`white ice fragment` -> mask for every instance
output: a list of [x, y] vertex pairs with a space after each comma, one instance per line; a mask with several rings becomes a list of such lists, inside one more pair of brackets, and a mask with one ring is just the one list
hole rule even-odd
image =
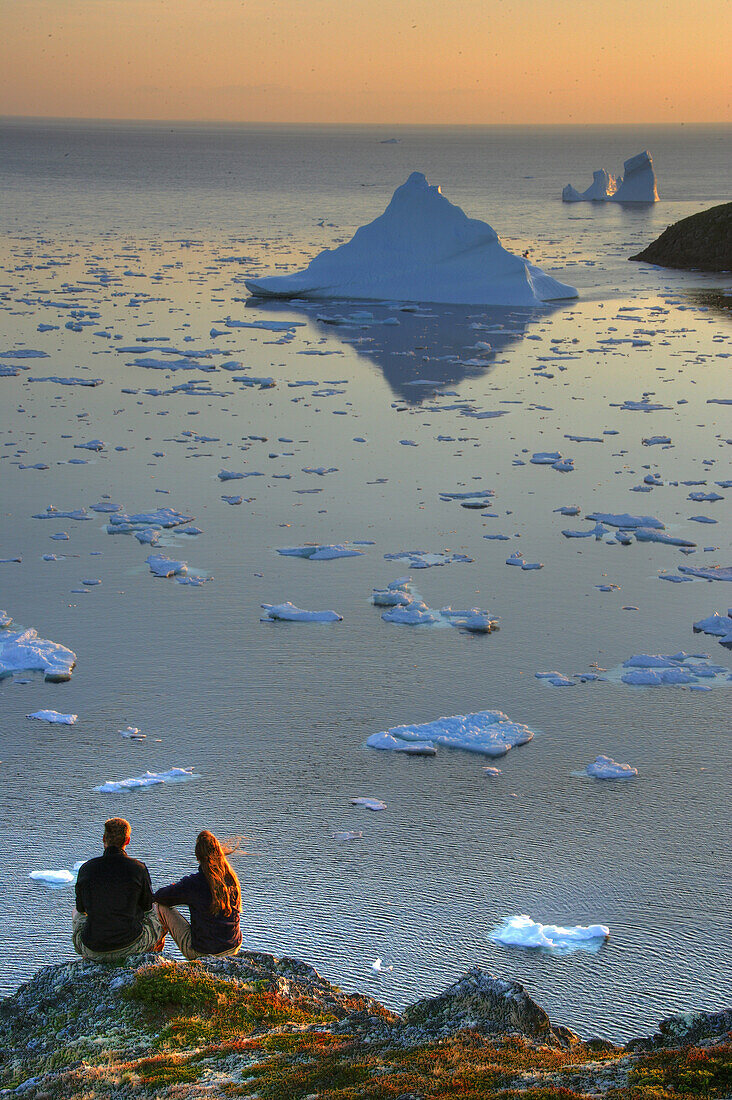
[[634, 516], [627, 513], [621, 514], [603, 513], [597, 512], [586, 515], [588, 519], [596, 521], [625, 530], [632, 530], [636, 528], [664, 529], [665, 525], [657, 518], [650, 516]]
[[164, 555], [150, 555], [146, 560], [151, 572], [157, 577], [168, 578], [175, 576], [183, 576], [187, 574], [188, 570], [188, 564], [184, 561], [176, 561]]
[[130, 726], [122, 730], [118, 731], [123, 738], [133, 740], [141, 740], [146, 739], [147, 734], [141, 733], [139, 728]]
[[387, 804], [384, 802], [378, 799], [367, 797], [358, 797], [350, 799], [351, 804], [365, 807], [373, 811], [379, 811], [387, 808]]
[[486, 711], [469, 714], [442, 717], [434, 721], [420, 724], [398, 726], [384, 732], [375, 734], [368, 738], [366, 744], [375, 748], [406, 751], [403, 746], [419, 746], [430, 745], [433, 749], [436, 744], [451, 748], [461, 749], [493, 757], [505, 755], [512, 747], [526, 743], [533, 738], [534, 732], [526, 726], [511, 721], [504, 713], [497, 711]]
[[25, 716], [28, 718], [41, 720], [53, 724], [74, 725], [78, 719], [78, 715], [74, 714], [64, 714], [54, 710], [40, 710]]
[[712, 615], [693, 624], [693, 629], [695, 633], [703, 633], [719, 638], [721, 644], [726, 647], [732, 648], [732, 609], [731, 607], [726, 615], [715, 612]]
[[11, 630], [5, 628], [0, 635], [0, 679], [15, 672], [24, 671], [44, 671], [46, 681], [57, 682], [70, 680], [73, 669], [76, 663], [76, 654], [65, 647], [47, 639], [40, 638], [34, 628]]
[[378, 956], [371, 965], [371, 968], [374, 973], [381, 973], [390, 972], [394, 970], [392, 965], [385, 966], [382, 961]]
[[678, 568], [681, 573], [693, 577], [709, 580], [732, 581], [732, 566], [711, 565], [706, 567], [680, 566]]
[[306, 558], [312, 561], [322, 561], [363, 555], [363, 551], [355, 549], [347, 544], [321, 545], [313, 544], [298, 547], [278, 548], [277, 553], [283, 556]]
[[502, 247], [495, 231], [486, 223], [468, 218], [462, 210], [449, 202], [421, 173], [415, 172], [395, 192], [384, 214], [359, 229], [350, 241], [316, 256], [305, 270], [294, 274], [246, 279], [246, 285], [251, 294], [263, 297], [333, 299], [369, 299], [472, 304], [535, 306], [547, 300], [578, 297], [575, 288], [562, 284], [522, 257], [515, 256]]
[[261, 617], [260, 622], [272, 622], [278, 620], [297, 622], [320, 622], [324, 623], [342, 621], [343, 617], [334, 611], [330, 610], [318, 611], [309, 611], [300, 609], [288, 601], [279, 605], [274, 605], [265, 603], [260, 606], [265, 610], [265, 615]]
[[405, 561], [411, 569], [424, 569], [436, 566], [442, 566], [455, 563], [470, 563], [474, 560], [466, 555], [449, 551], [431, 552], [424, 550], [416, 549], [384, 554], [386, 560]]
[[413, 755], [436, 755], [437, 749], [431, 741], [423, 741], [411, 742], [400, 739], [387, 732], [381, 732], [369, 737], [366, 744], [373, 748], [382, 750], [400, 752]]
[[578, 950], [596, 951], [609, 936], [609, 928], [602, 925], [584, 926], [580, 925], [565, 927], [554, 925], [545, 925], [535, 921], [527, 914], [509, 917], [490, 934], [489, 939], [505, 945], [529, 948], [541, 948], [550, 953], [563, 954]]
[[627, 764], [622, 764], [607, 756], [598, 755], [593, 763], [587, 765], [586, 774], [599, 779], [626, 779], [634, 777], [638, 775], [638, 770]]
[[76, 881], [76, 874], [66, 869], [55, 870], [49, 869], [47, 870], [39, 870], [30, 872], [28, 877], [35, 881], [41, 882], [48, 886], [57, 887], [67, 885]]
[[556, 671], [548, 672], [536, 672], [535, 677], [555, 687], [576, 686], [576, 681]]
[[102, 793], [113, 793], [121, 791], [153, 786], [162, 784], [183, 782], [197, 776], [192, 767], [187, 768], [173, 768], [165, 772], [157, 773], [148, 771], [140, 776], [117, 781], [108, 781], [93, 789]]

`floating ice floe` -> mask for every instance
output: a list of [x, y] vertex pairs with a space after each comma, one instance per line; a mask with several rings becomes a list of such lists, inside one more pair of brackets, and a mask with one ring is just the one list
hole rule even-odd
[[58, 724], [71, 725], [76, 723], [78, 719], [78, 715], [74, 714], [64, 714], [54, 710], [40, 710], [25, 716], [28, 718], [41, 720], [53, 724]]
[[452, 552], [448, 550], [437, 552], [432, 552], [417, 549], [384, 554], [385, 560], [404, 561], [412, 569], [424, 569], [436, 566], [442, 566], [455, 563], [471, 563], [475, 560], [466, 555]]
[[300, 609], [288, 601], [280, 605], [262, 604], [265, 614], [259, 620], [263, 622], [272, 622], [279, 620], [297, 622], [317, 622], [326, 623], [340, 621], [344, 618], [333, 610], [316, 611], [309, 611]]
[[566, 927], [542, 924], [533, 920], [528, 914], [511, 916], [489, 934], [489, 940], [506, 945], [527, 948], [538, 948], [552, 954], [566, 954], [579, 950], [596, 952], [609, 937], [609, 928], [603, 925], [577, 926]]
[[632, 530], [638, 528], [663, 530], [666, 526], [658, 519], [651, 516], [634, 516], [627, 513], [621, 514], [595, 512], [588, 514], [586, 518], [625, 530]]
[[713, 663], [706, 654], [690, 655], [682, 651], [674, 655], [642, 654], [631, 656], [617, 669], [607, 672], [604, 678], [608, 680], [619, 680], [626, 684], [636, 686], [649, 686], [686, 685], [694, 689], [707, 689], [711, 684], [724, 682], [732, 684], [732, 675], [727, 668]]
[[732, 581], [732, 566], [711, 565], [706, 567], [682, 566], [678, 567], [679, 571], [687, 576], [707, 580]]
[[379, 811], [387, 808], [387, 804], [384, 802], [378, 799], [367, 797], [357, 797], [350, 800], [352, 805], [362, 806], [373, 811]]
[[552, 686], [559, 687], [576, 686], [576, 681], [556, 671], [548, 672], [536, 672], [535, 677], [544, 681]]
[[711, 636], [717, 637], [722, 645], [728, 648], [732, 648], [732, 608], [730, 608], [726, 615], [715, 612], [712, 615], [693, 624], [693, 629], [695, 633], [704, 633]]
[[128, 533], [147, 528], [160, 529], [169, 529], [187, 524], [193, 521], [194, 517], [166, 507], [162, 507], [149, 512], [134, 514], [119, 512], [110, 516], [106, 531], [111, 534], [120, 533]]
[[626, 160], [624, 164], [624, 176], [616, 178], [605, 170], [594, 171], [593, 184], [585, 191], [581, 193], [569, 184], [562, 191], [562, 199], [566, 202], [592, 201], [637, 202], [650, 203], [659, 201], [656, 178], [650, 153], [646, 150]]
[[164, 555], [150, 555], [146, 560], [151, 572], [157, 577], [168, 578], [175, 576], [183, 576], [187, 574], [188, 570], [188, 564], [184, 561], [176, 561]]
[[113, 793], [121, 791], [147, 787], [170, 783], [180, 783], [199, 776], [190, 768], [173, 768], [165, 772], [157, 773], [147, 771], [143, 775], [116, 781], [108, 781], [93, 789], [102, 793]]
[[408, 576], [389, 583], [385, 589], [374, 589], [370, 601], [376, 606], [389, 608], [382, 615], [382, 619], [387, 622], [406, 625], [432, 625], [449, 626], [462, 629], [472, 633], [489, 633], [498, 629], [498, 622], [490, 617], [489, 613], [476, 608], [465, 610], [457, 610], [447, 607], [437, 610], [428, 607], [420, 595], [413, 587]]
[[445, 198], [438, 187], [429, 185], [424, 175], [415, 171], [395, 192], [384, 214], [360, 228], [349, 242], [317, 255], [303, 272], [244, 280], [250, 293], [264, 297], [326, 299], [338, 298], [494, 305], [537, 306], [548, 300], [577, 297], [577, 290], [554, 279], [539, 268], [503, 248], [495, 231], [486, 223], [472, 219]]
[[379, 974], [393, 971], [393, 965], [384, 965], [381, 959], [377, 957], [371, 965], [371, 970], [375, 973]]
[[587, 766], [586, 773], [589, 776], [600, 779], [626, 779], [634, 777], [638, 775], [638, 770], [627, 764], [619, 763], [607, 756], [600, 755], [596, 757], [595, 761]]
[[314, 544], [297, 547], [278, 548], [277, 553], [283, 556], [305, 558], [312, 561], [324, 561], [363, 555], [363, 551], [354, 548], [348, 544], [330, 544], [322, 545]]
[[45, 513], [34, 514], [31, 518], [42, 520], [54, 520], [65, 519], [79, 521], [84, 521], [93, 519], [84, 508], [66, 511], [60, 510], [51, 505], [46, 508]]
[[543, 563], [534, 563], [528, 562], [523, 559], [523, 552], [519, 550], [515, 550], [506, 560], [505, 564], [520, 567], [523, 571], [532, 570], [537, 570], [543, 568]]
[[560, 452], [537, 452], [531, 456], [530, 463], [536, 465], [547, 465], [560, 472], [574, 472], [574, 460], [569, 458], [564, 458]]
[[494, 757], [503, 756], [513, 747], [527, 743], [533, 738], [534, 732], [526, 726], [512, 721], [504, 713], [497, 711], [485, 711], [470, 714], [443, 717], [431, 722], [393, 727], [389, 730], [371, 735], [365, 743], [370, 747], [383, 750], [422, 753], [434, 755], [437, 745], [468, 751]]
[[60, 682], [70, 680], [76, 661], [76, 654], [69, 649], [50, 640], [40, 638], [34, 628], [10, 630], [8, 628], [13, 619], [8, 619], [8, 624], [0, 630], [0, 679], [16, 672], [42, 671], [47, 682]]
[[36, 881], [53, 888], [62, 887], [76, 882], [78, 871], [86, 861], [81, 860], [75, 863], [72, 870], [62, 869], [57, 870], [47, 869], [32, 871], [28, 876], [31, 880]]
[[130, 726], [122, 730], [118, 731], [123, 738], [137, 741], [146, 739], [147, 735], [141, 732], [139, 728]]

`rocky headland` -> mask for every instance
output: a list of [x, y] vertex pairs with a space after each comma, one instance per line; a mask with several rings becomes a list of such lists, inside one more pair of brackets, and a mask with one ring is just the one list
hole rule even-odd
[[732, 1009], [715, 1013], [688, 1013], [663, 1021], [657, 1034], [618, 1047], [602, 1039], [583, 1039], [552, 1021], [517, 982], [497, 980], [476, 967], [438, 996], [419, 1001], [398, 1016], [370, 997], [342, 992], [301, 961], [245, 952], [237, 958], [185, 964], [142, 955], [121, 967], [80, 962], [49, 966], [0, 1004], [0, 1095], [40, 1100], [154, 1097], [189, 1100], [205, 1097], [258, 1097], [276, 1100], [477, 1100], [488, 1096], [503, 1100], [580, 1100], [592, 1096], [617, 1100], [669, 1100], [732, 1095]]
[[671, 225], [653, 242], [642, 251], [629, 259], [672, 268], [718, 272], [732, 270], [732, 203], [726, 203], [683, 219]]

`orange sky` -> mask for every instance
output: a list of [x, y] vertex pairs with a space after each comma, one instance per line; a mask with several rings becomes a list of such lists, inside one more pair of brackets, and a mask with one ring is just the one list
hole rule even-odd
[[0, 114], [67, 117], [212, 120], [311, 123], [581, 123], [720, 122], [730, 120], [732, 8], [728, 0], [0, 0]]

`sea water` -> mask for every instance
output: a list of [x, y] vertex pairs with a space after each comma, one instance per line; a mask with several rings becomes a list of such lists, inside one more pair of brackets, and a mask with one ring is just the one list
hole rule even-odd
[[[104, 818], [120, 813], [133, 823], [131, 854], [146, 861], [157, 886], [191, 871], [197, 830], [247, 837], [234, 862], [242, 882], [244, 947], [304, 958], [344, 988], [367, 990], [394, 1008], [441, 989], [473, 963], [522, 982], [558, 1023], [616, 1039], [649, 1030], [665, 1013], [724, 1005], [730, 988], [729, 744], [732, 686], [722, 680], [707, 691], [574, 679], [616, 668], [635, 653], [705, 652], [729, 669], [730, 653], [691, 624], [732, 605], [731, 585], [718, 581], [665, 582], [683, 564], [730, 564], [730, 407], [729, 279], [627, 262], [671, 222], [728, 199], [729, 131], [710, 128], [244, 128], [6, 122], [2, 129], [2, 351], [45, 351], [46, 357], [0, 359], [29, 369], [0, 379], [0, 559], [0, 604], [17, 622], [78, 653], [72, 681], [54, 685], [37, 673], [0, 680], [2, 875], [5, 961], [1, 986], [9, 991], [49, 960], [70, 959], [71, 888], [30, 880], [31, 871], [65, 869], [99, 852]], [[377, 215], [412, 170], [422, 171], [471, 216], [490, 222], [505, 245], [581, 291], [579, 300], [544, 311], [320, 304], [316, 307], [246, 302], [245, 277], [294, 270]], [[498, 761], [447, 748], [417, 758], [364, 747], [374, 732], [494, 709], [536, 733]], [[599, 166], [614, 172], [645, 146], [653, 153], [662, 202], [650, 207], [561, 203], [563, 184], [586, 187]], [[492, 634], [384, 622], [370, 594], [409, 574], [429, 608], [481, 609], [501, 624]], [[598, 951], [556, 955], [493, 943], [491, 930], [518, 913], [546, 925], [607, 925], [611, 936]], [[154, 548], [105, 531], [110, 514], [89, 511], [92, 521], [32, 519], [51, 505], [66, 511], [106, 502], [134, 514], [168, 506], [193, 517], [199, 536], [165, 530]], [[669, 534], [698, 543], [693, 555], [666, 544], [564, 538], [562, 529], [591, 529], [590, 512], [657, 516]], [[340, 623], [260, 622], [261, 605], [289, 602], [309, 611], [335, 610]], [[308, 543], [354, 545], [361, 554], [321, 562], [275, 552]], [[165, 348], [223, 352], [176, 371], [134, 365], [136, 359], [166, 360]], [[630, 781], [593, 780], [583, 773], [599, 754], [639, 769]], [[105, 793], [95, 787], [190, 768], [190, 781]], [[151, 552], [188, 563], [188, 574], [162, 580], [145, 563]], [[407, 550], [452, 563], [418, 570], [385, 556]], [[79, 715], [73, 727], [28, 721], [41, 708]], [[543, 451], [575, 459], [569, 474], [529, 460]], [[491, 491], [482, 510], [439, 495]], [[535, 673], [559, 671], [575, 685], [555, 688]], [[102, 379], [94, 388], [30, 378]], [[507, 568], [516, 550], [541, 570]], [[384, 800], [381, 813], [350, 802], [357, 797]], [[226, 318], [272, 326], [227, 329]], [[696, 503], [688, 494], [702, 491], [723, 499]], [[221, 471], [259, 475], [223, 482]], [[236, 380], [271, 377], [273, 388]]]

